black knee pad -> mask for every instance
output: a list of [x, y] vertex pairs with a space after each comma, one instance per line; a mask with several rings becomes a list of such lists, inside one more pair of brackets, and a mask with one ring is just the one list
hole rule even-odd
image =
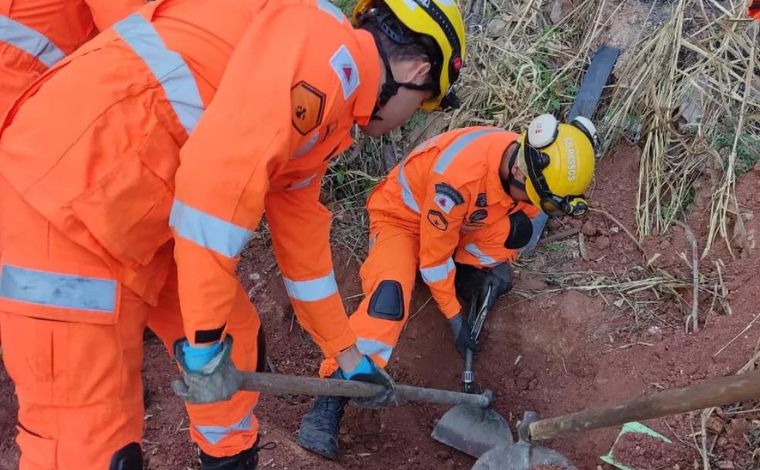
[[113, 454], [109, 467], [109, 470], [143, 470], [143, 459], [140, 444], [133, 442], [120, 449]]
[[368, 313], [371, 317], [385, 320], [400, 321], [404, 319], [404, 311], [403, 294], [400, 282], [392, 280], [385, 280], [380, 282], [377, 288], [370, 298]]
[[509, 249], [518, 249], [527, 245], [532, 237], [533, 231], [533, 225], [530, 218], [522, 210], [509, 214], [510, 228], [509, 233], [506, 239], [504, 246]]

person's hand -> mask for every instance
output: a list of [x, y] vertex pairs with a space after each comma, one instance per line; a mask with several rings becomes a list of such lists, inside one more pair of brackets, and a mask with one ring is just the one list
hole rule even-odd
[[[497, 265], [489, 269], [484, 270], [482, 284], [480, 288], [478, 298], [480, 306], [485, 302], [487, 310], [491, 309], [498, 298], [508, 293], [512, 288], [513, 274], [511, 264], [505, 262]], [[490, 286], [490, 295], [486, 296], [489, 291]]]
[[174, 351], [175, 357], [183, 372], [183, 379], [172, 381], [172, 388], [175, 393], [184, 400], [190, 403], [213, 403], [230, 399], [234, 393], [238, 391], [242, 382], [242, 375], [232, 363], [230, 356], [232, 345], [232, 338], [228, 335], [222, 343], [218, 343], [210, 346], [192, 346], [185, 339], [179, 340], [174, 344]]
[[449, 325], [452, 331], [456, 349], [463, 358], [465, 357], [466, 350], [469, 349], [474, 352], [479, 352], [480, 348], [476, 341], [472, 337], [471, 328], [467, 321], [465, 321], [462, 313], [460, 312], [449, 320]]
[[355, 398], [356, 402], [361, 406], [369, 408], [377, 408], [400, 404], [400, 399], [397, 395], [395, 388], [395, 383], [389, 375], [381, 368], [377, 367], [371, 359], [365, 355], [361, 359], [357, 367], [350, 371], [340, 370], [338, 375], [346, 379], [351, 380], [374, 383], [384, 386], [385, 390], [371, 397], [363, 398]]

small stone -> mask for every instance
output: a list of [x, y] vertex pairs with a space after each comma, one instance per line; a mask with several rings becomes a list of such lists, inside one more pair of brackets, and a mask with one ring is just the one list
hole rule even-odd
[[720, 461], [718, 462], [717, 463], [717, 468], [721, 470], [731, 470], [735, 469], [735, 466], [733, 462], [729, 461]]
[[671, 244], [668, 240], [664, 240], [659, 244], [659, 248], [664, 251], [670, 248]]
[[507, 26], [507, 22], [503, 19], [498, 17], [491, 20], [488, 24], [486, 30], [488, 36], [494, 38], [500, 37], [506, 32]]
[[746, 419], [732, 419], [726, 427], [726, 431], [727, 437], [732, 438], [739, 440], [743, 440], [745, 436], [749, 430], [749, 421]]
[[715, 416], [711, 416], [707, 421], [706, 428], [715, 433], [720, 433], [722, 430], [724, 425], [723, 421], [719, 418]]
[[254, 272], [249, 275], [249, 279], [252, 280], [256, 281], [260, 279], [261, 277], [259, 274]]
[[656, 341], [658, 341], [662, 340], [663, 336], [663, 332], [661, 328], [657, 326], [652, 326], [648, 328], [647, 333], [650, 338]]
[[719, 447], [723, 447], [727, 445], [728, 441], [729, 440], [725, 437], [720, 437], [717, 442], [717, 444]]
[[446, 460], [451, 457], [450, 456], [449, 452], [445, 450], [441, 450], [436, 453], [436, 457], [442, 460]]
[[601, 250], [605, 250], [609, 248], [611, 243], [609, 238], [605, 236], [601, 236], [596, 239], [596, 247]]
[[596, 228], [593, 223], [589, 220], [587, 220], [583, 225], [581, 229], [581, 231], [585, 236], [590, 237], [594, 236], [597, 232]]

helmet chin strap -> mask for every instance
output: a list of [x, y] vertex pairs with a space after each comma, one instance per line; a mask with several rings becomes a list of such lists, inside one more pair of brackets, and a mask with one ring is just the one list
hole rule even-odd
[[380, 37], [373, 30], [373, 34], [377, 48], [385, 69], [385, 79], [380, 91], [379, 96], [370, 120], [379, 121], [384, 120], [377, 113], [382, 107], [386, 105], [391, 98], [396, 95], [401, 87], [414, 90], [430, 91], [434, 91], [434, 85], [429, 83], [421, 85], [409, 82], [398, 82], [395, 78], [386, 52]]

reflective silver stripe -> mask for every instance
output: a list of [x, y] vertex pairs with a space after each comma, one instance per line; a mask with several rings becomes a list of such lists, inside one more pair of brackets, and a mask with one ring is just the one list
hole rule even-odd
[[450, 272], [454, 271], [455, 265], [453, 259], [449, 258], [447, 261], [440, 265], [426, 268], [420, 268], [420, 272], [423, 278], [426, 283], [432, 283], [442, 281], [447, 279]]
[[233, 258], [239, 255], [253, 235], [253, 231], [246, 229], [214, 216], [193, 208], [175, 199], [170, 213], [169, 224], [179, 236], [189, 240], [200, 246], [211, 250], [228, 257]]
[[251, 409], [241, 420], [231, 425], [227, 426], [197, 425], [195, 427], [205, 440], [211, 444], [216, 444], [224, 438], [234, 433], [251, 431], [253, 424], [253, 409]]
[[316, 279], [300, 281], [295, 281], [285, 277], [283, 278], [288, 295], [293, 299], [301, 301], [310, 302], [322, 300], [336, 294], [338, 290], [333, 270], [327, 275]]
[[180, 54], [168, 49], [150, 22], [138, 14], [133, 14], [113, 25], [118, 34], [147, 65], [156, 79], [161, 85], [174, 111], [188, 134], [195, 128], [204, 110], [204, 106], [194, 78], [189, 68]]
[[0, 41], [8, 43], [34, 57], [47, 66], [49, 68], [66, 56], [54, 43], [41, 33], [9, 18], [4, 16], [0, 16]]
[[345, 18], [345, 16], [340, 8], [335, 5], [327, 0], [318, 0], [317, 3], [319, 9], [329, 14], [335, 18], [338, 22], [342, 23]]
[[300, 181], [293, 183], [286, 188], [287, 191], [292, 191], [305, 188], [306, 187], [310, 185], [316, 176], [316, 174], [314, 174]]
[[434, 172], [440, 175], [444, 173], [453, 160], [459, 153], [476, 139], [484, 135], [501, 131], [501, 129], [493, 128], [491, 129], [481, 129], [464, 134], [458, 137], [450, 144], [446, 148], [439, 157], [434, 166]]
[[9, 299], [52, 307], [85, 310], [111, 314], [115, 312], [117, 297], [117, 283], [113, 280], [35, 270], [5, 264], [0, 272], [0, 296]]
[[484, 253], [473, 243], [470, 243], [466, 245], [465, 244], [464, 249], [478, 260], [482, 265], [489, 266], [497, 263], [497, 261]]
[[319, 136], [319, 131], [316, 131], [309, 139], [306, 143], [294, 152], [293, 157], [294, 159], [299, 158], [309, 152], [314, 147], [318, 140]]
[[369, 356], [376, 355], [381, 357], [384, 361], [388, 362], [391, 356], [394, 347], [384, 343], [373, 339], [358, 337], [356, 344], [358, 350], [363, 354]]
[[398, 179], [402, 189], [402, 199], [406, 206], [414, 212], [418, 214], [421, 212], [418, 204], [412, 192], [408, 182], [405, 176], [404, 169], [405, 162], [402, 162], [399, 168]]

